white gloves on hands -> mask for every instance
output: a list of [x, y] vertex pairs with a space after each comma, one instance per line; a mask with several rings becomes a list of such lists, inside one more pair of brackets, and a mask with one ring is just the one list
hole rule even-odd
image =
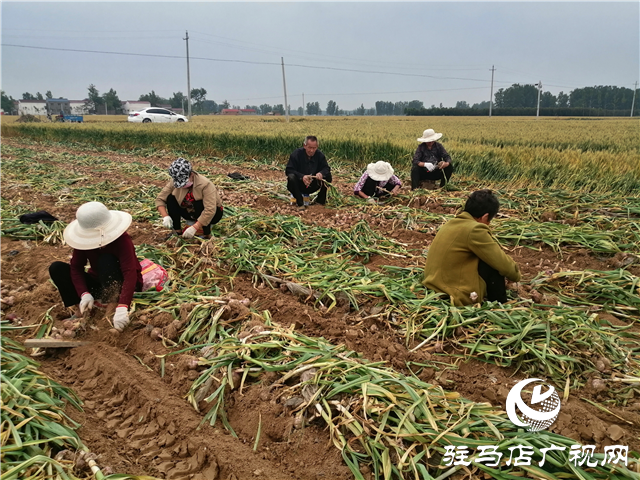
[[372, 204], [376, 204], [377, 202], [375, 198], [373, 197], [368, 197], [366, 201], [368, 203]]
[[424, 166], [430, 173], [436, 169], [436, 165], [429, 163], [425, 163]]
[[183, 232], [182, 237], [185, 239], [189, 239], [193, 238], [197, 230], [196, 229], [194, 226], [190, 226]]
[[169, 229], [173, 227], [173, 222], [170, 216], [164, 216], [162, 222], [164, 227]]
[[79, 304], [80, 314], [84, 314], [85, 310], [90, 311], [94, 306], [94, 297], [88, 292], [86, 292], [82, 294], [81, 299]]
[[120, 306], [116, 308], [115, 313], [113, 319], [114, 328], [120, 332], [122, 332], [125, 327], [130, 323], [128, 312], [128, 308], [124, 306]]

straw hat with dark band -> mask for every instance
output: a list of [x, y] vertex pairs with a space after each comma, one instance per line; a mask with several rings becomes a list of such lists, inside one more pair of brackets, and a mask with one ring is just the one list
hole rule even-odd
[[132, 216], [128, 213], [120, 211], [115, 211], [108, 210], [106, 206], [99, 202], [89, 202], [80, 206], [76, 213], [76, 219], [65, 228], [63, 235], [65, 242], [73, 248], [79, 250], [90, 250], [105, 246], [120, 237], [128, 228], [132, 221]]

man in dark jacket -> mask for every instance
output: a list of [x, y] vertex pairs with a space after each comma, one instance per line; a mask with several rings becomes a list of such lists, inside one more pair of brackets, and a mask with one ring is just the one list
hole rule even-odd
[[314, 136], [306, 136], [303, 147], [295, 150], [291, 155], [285, 170], [287, 178], [287, 188], [295, 199], [298, 208], [302, 210], [306, 207], [303, 195], [307, 196], [319, 190], [316, 200], [318, 204], [325, 205], [327, 194], [327, 182], [331, 183], [332, 180], [330, 168], [324, 155], [318, 148], [318, 139]]
[[453, 170], [451, 158], [441, 143], [435, 141], [442, 137], [442, 133], [435, 133], [433, 129], [428, 129], [423, 132], [423, 136], [417, 139], [420, 144], [414, 155], [412, 164], [411, 176], [412, 190], [419, 188], [422, 181], [427, 180], [440, 180], [440, 187], [444, 187], [451, 177]]

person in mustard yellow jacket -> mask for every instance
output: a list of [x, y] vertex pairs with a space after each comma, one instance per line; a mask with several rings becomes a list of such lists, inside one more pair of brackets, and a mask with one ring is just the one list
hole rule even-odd
[[[186, 239], [193, 238], [201, 227], [205, 238], [210, 235], [211, 225], [218, 223], [223, 215], [223, 207], [217, 190], [211, 181], [193, 170], [190, 162], [181, 157], [170, 164], [169, 171], [171, 178], [156, 198], [155, 204], [160, 214], [163, 218], [163, 224], [166, 228], [173, 229], [176, 235], [181, 235]], [[181, 225], [182, 218], [193, 223], [183, 231]]]
[[505, 277], [515, 282], [520, 281], [521, 275], [518, 265], [503, 250], [491, 234], [489, 223], [499, 211], [499, 201], [490, 190], [479, 190], [470, 195], [465, 205], [464, 210], [441, 227], [428, 250], [422, 284], [429, 289], [450, 295], [453, 304], [459, 306], [483, 302], [485, 298], [490, 301], [507, 302]]

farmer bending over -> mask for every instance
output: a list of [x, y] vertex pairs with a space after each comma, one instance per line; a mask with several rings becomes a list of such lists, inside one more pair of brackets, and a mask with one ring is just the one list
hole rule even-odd
[[367, 169], [356, 184], [354, 188], [354, 195], [367, 200], [370, 203], [375, 203], [377, 199], [381, 199], [396, 195], [399, 191], [402, 184], [399, 178], [394, 175], [394, 170], [388, 162], [380, 161], [368, 164]]
[[[125, 212], [108, 210], [106, 206], [99, 202], [89, 202], [80, 206], [76, 213], [76, 219], [65, 228], [63, 235], [65, 242], [73, 248], [70, 264], [58, 261], [51, 264], [49, 268], [50, 277], [58, 289], [66, 308], [78, 305], [80, 314], [104, 303], [119, 301], [113, 319], [114, 328], [121, 332], [129, 323], [128, 311], [134, 292], [142, 291], [143, 282], [140, 263], [137, 259], [134, 246], [130, 236], [126, 232], [132, 221], [131, 215]], [[87, 261], [91, 267], [85, 272]]]
[[451, 162], [451, 158], [441, 143], [435, 141], [442, 137], [442, 133], [435, 133], [433, 129], [428, 129], [423, 132], [423, 136], [416, 140], [420, 143], [414, 155], [412, 164], [411, 177], [411, 186], [412, 190], [420, 187], [422, 181], [427, 180], [435, 181], [440, 179], [440, 187], [444, 187], [450, 179], [453, 172], [453, 167]]
[[[156, 199], [155, 203], [159, 213], [163, 218], [163, 226], [169, 229], [173, 228], [175, 235], [181, 235], [185, 239], [193, 238], [201, 228], [205, 238], [210, 236], [211, 226], [218, 223], [223, 215], [223, 207], [217, 190], [210, 180], [192, 170], [191, 163], [181, 157], [171, 164], [168, 170], [171, 178], [161, 191]], [[180, 224], [183, 217], [190, 225], [183, 231]]]
[[287, 188], [295, 199], [298, 209], [303, 210], [306, 206], [303, 197], [315, 192], [319, 190], [316, 202], [321, 205], [325, 205], [327, 194], [327, 182], [331, 183], [332, 180], [331, 171], [324, 154], [318, 148], [318, 139], [314, 136], [306, 136], [303, 147], [295, 150], [291, 155], [285, 170], [287, 178]]
[[479, 190], [470, 195], [465, 205], [464, 210], [440, 228], [428, 251], [422, 284], [429, 289], [449, 294], [454, 305], [459, 306], [482, 302], [484, 298], [490, 301], [507, 302], [505, 276], [516, 283], [521, 277], [518, 266], [502, 249], [490, 233], [489, 223], [499, 210], [499, 201], [490, 190]]

